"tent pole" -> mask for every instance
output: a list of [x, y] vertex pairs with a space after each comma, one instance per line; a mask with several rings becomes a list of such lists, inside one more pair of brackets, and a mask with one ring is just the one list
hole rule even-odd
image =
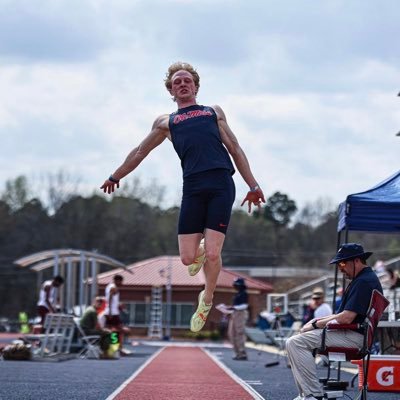
[[[338, 272], [338, 266], [339, 265], [335, 264], [335, 265], [334, 286], [332, 304], [332, 309], [333, 315], [336, 311], [336, 296], [337, 290]], [[338, 250], [340, 246], [341, 236], [341, 231], [339, 231], [338, 234], [337, 239], [337, 243], [336, 250]]]
[[[345, 231], [345, 238], [344, 243], [348, 243], [349, 241], [349, 229], [347, 225], [346, 224]], [[343, 291], [344, 291], [346, 283], [346, 280], [344, 275], [343, 274], [342, 281], [342, 287]]]
[[347, 226], [346, 225], [345, 236], [345, 243], [348, 243], [349, 237], [349, 230]]

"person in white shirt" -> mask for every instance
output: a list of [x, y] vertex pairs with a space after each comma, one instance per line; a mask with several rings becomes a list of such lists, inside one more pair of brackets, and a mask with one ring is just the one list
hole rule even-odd
[[119, 287], [121, 287], [123, 283], [123, 277], [120, 275], [116, 275], [113, 277], [113, 281], [108, 284], [105, 289], [106, 307], [104, 311], [104, 315], [106, 320], [106, 326], [113, 327], [117, 327], [121, 325], [120, 314], [119, 305], [120, 307], [120, 298]]
[[118, 332], [119, 338], [119, 349], [121, 355], [125, 355], [128, 351], [123, 350], [122, 347], [124, 340], [124, 335], [129, 335], [130, 331], [128, 327], [123, 326], [122, 322], [120, 318], [120, 294], [119, 289], [123, 284], [123, 276], [118, 274], [113, 277], [113, 281], [107, 285], [105, 289], [106, 307], [103, 314], [105, 319], [105, 327], [113, 331]]
[[325, 301], [325, 296], [323, 292], [314, 292], [312, 296], [312, 300], [314, 301], [315, 307], [314, 314], [314, 318], [320, 318], [328, 316], [332, 314], [332, 310], [331, 306], [327, 303]]
[[37, 304], [37, 312], [41, 319], [40, 323], [43, 329], [44, 324], [47, 313], [55, 313], [58, 294], [58, 289], [64, 282], [64, 278], [58, 275], [51, 280], [48, 280], [43, 283], [40, 290], [38, 303]]

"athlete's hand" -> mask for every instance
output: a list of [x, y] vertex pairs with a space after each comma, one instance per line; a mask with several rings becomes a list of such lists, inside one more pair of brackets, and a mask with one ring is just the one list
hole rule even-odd
[[[100, 188], [101, 189], [102, 189], [104, 193], [109, 193], [107, 194], [113, 193], [116, 189], [117, 188], [119, 188], [119, 182], [117, 183], [113, 182], [108, 179], [107, 179]], [[116, 185], [116, 188], [115, 187]]]
[[261, 189], [262, 188], [257, 188], [257, 189], [253, 191], [249, 191], [241, 204], [242, 207], [245, 203], [246, 202], [248, 202], [248, 211], [250, 214], [252, 205], [257, 206], [260, 213], [261, 211], [261, 202], [265, 203], [265, 200], [264, 195]]

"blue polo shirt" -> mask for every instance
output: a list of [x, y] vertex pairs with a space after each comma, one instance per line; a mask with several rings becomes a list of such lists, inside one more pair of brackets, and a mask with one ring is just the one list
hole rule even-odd
[[364, 321], [370, 302], [373, 290], [376, 289], [382, 294], [382, 287], [377, 276], [371, 267], [366, 267], [361, 270], [359, 274], [353, 279], [344, 292], [342, 302], [339, 308], [338, 313], [346, 310], [355, 312], [357, 315], [353, 322], [356, 323], [361, 323]]
[[242, 289], [234, 296], [233, 303], [234, 306], [238, 306], [246, 304], [248, 304], [248, 295], [246, 290], [244, 289]]

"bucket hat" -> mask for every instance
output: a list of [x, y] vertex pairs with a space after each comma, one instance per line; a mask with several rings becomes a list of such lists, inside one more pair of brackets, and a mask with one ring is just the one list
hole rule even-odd
[[324, 289], [321, 287], [315, 287], [313, 290], [311, 298], [313, 299], [317, 299], [324, 298], [325, 296]]
[[240, 278], [236, 278], [233, 283], [233, 286], [244, 287], [246, 287], [245, 282], [245, 280], [244, 279], [239, 277]]
[[360, 244], [354, 243], [346, 243], [341, 245], [337, 253], [334, 257], [329, 264], [335, 264], [342, 261], [346, 261], [351, 260], [357, 258], [362, 258], [367, 259], [374, 253], [370, 252], [365, 252], [363, 248]]
[[320, 292], [316, 292], [312, 294], [311, 298], [314, 299], [319, 299], [324, 298], [324, 294]]

